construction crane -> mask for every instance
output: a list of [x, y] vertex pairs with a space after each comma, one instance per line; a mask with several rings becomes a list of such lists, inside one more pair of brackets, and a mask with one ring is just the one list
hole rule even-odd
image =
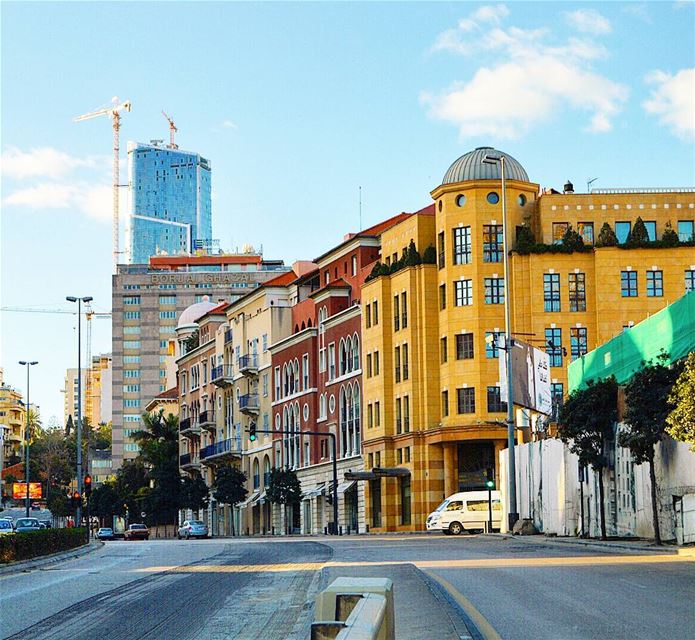
[[162, 114], [169, 123], [170, 137], [170, 144], [167, 146], [172, 149], [178, 149], [178, 145], [175, 144], [175, 134], [178, 130], [173, 120], [166, 112], [162, 110]]
[[112, 118], [113, 136], [113, 229], [113, 272], [116, 273], [119, 256], [119, 183], [120, 179], [119, 164], [119, 133], [120, 127], [121, 111], [131, 111], [131, 102], [127, 100], [123, 102], [119, 101], [118, 97], [112, 98], [112, 106], [96, 110], [86, 114], [74, 118], [75, 123], [101, 116], [107, 116]]

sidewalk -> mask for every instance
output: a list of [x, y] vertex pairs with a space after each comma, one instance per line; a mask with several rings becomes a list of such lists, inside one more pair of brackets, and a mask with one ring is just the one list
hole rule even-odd
[[93, 539], [90, 543], [70, 550], [39, 557], [29, 560], [0, 565], [0, 576], [13, 573], [24, 572], [62, 561], [68, 560], [82, 556], [102, 547], [104, 543]]

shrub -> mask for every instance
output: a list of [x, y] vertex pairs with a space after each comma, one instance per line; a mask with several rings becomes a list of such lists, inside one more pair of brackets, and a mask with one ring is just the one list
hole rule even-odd
[[580, 252], [584, 250], [585, 245], [581, 236], [578, 232], [573, 229], [571, 225], [569, 225], [562, 239], [562, 244], [568, 251], [572, 252], [576, 251]]
[[679, 238], [677, 232], [673, 230], [670, 220], [665, 225], [665, 230], [662, 236], [662, 242], [663, 246], [670, 247], [674, 247], [679, 245]]
[[600, 247], [612, 247], [618, 245], [618, 240], [616, 234], [606, 221], [602, 226], [595, 244], [595, 246]]
[[0, 563], [7, 563], [30, 559], [75, 548], [88, 543], [87, 528], [64, 528], [60, 529], [48, 529], [31, 532], [0, 536]]
[[422, 257], [422, 262], [425, 264], [436, 264], [437, 258], [436, 250], [433, 245], [429, 245], [424, 251]]
[[632, 229], [626, 244], [630, 248], [649, 246], [650, 242], [648, 232], [642, 218], [638, 216]]

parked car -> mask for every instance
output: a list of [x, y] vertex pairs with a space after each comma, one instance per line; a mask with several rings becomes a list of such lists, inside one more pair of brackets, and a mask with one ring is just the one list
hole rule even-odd
[[14, 529], [11, 521], [3, 519], [0, 522], [0, 535], [6, 535], [14, 533]]
[[41, 520], [40, 523], [46, 526], [44, 527], [48, 529], [49, 529], [53, 527], [52, 521], [50, 520]]
[[99, 540], [114, 540], [114, 533], [112, 528], [104, 527], [99, 528], [96, 535]]
[[[489, 518], [489, 504], [487, 491], [471, 491], [453, 494], [443, 501], [427, 518], [426, 525], [428, 531], [440, 531], [446, 534], [458, 535], [465, 531], [483, 531]], [[500, 529], [502, 516], [501, 505], [501, 496], [499, 491], [491, 491], [492, 509], [492, 521], [493, 529]]]
[[22, 533], [26, 532], [37, 531], [41, 529], [38, 519], [34, 518], [19, 518], [15, 523], [15, 533]]
[[125, 541], [132, 540], [149, 540], [149, 530], [145, 524], [136, 523], [129, 525], [124, 534]]
[[208, 537], [208, 530], [205, 524], [199, 520], [189, 520], [183, 522], [182, 526], [178, 530], [178, 539], [181, 540], [182, 538], [189, 539], [195, 537], [200, 538], [204, 538]]

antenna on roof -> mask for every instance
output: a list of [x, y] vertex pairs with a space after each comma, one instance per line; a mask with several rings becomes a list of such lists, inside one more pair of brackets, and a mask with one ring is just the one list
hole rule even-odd
[[363, 230], [362, 229], [362, 188], [363, 187], [359, 186], [359, 231]]
[[597, 178], [587, 179], [587, 193], [590, 193], [591, 191], [591, 185], [599, 178], [595, 177]]

